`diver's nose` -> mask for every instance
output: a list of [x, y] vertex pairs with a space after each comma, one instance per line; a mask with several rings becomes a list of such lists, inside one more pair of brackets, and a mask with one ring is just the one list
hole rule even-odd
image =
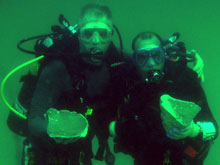
[[153, 67], [155, 64], [156, 66], [156, 64], [152, 57], [150, 57], [147, 62], [147, 63], [149, 67]]
[[92, 37], [92, 43], [95, 44], [99, 44], [100, 42], [100, 37], [98, 33], [96, 32], [95, 31]]

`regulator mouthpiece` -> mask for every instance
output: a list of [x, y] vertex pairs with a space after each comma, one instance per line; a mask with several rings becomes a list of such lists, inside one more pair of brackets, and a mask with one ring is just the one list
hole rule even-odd
[[154, 71], [149, 71], [145, 80], [147, 82], [159, 83], [163, 77], [164, 73], [158, 70], [152, 70]]

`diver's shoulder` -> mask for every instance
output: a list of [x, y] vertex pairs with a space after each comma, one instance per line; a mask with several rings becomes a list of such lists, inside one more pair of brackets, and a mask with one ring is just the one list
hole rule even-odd
[[57, 72], [61, 72], [65, 70], [66, 70], [66, 66], [65, 64], [62, 60], [58, 59], [53, 59], [49, 61], [48, 61], [43, 68], [44, 71], [50, 72], [56, 74]]
[[173, 75], [173, 78], [178, 79], [186, 80], [191, 81], [197, 81], [198, 79], [197, 73], [186, 65], [181, 63], [175, 62], [168, 62], [167, 64], [166, 62], [167, 69], [168, 67], [168, 72]]

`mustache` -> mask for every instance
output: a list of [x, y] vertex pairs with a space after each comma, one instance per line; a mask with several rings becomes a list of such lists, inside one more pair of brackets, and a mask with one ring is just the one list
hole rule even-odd
[[94, 48], [96, 47], [90, 49], [90, 54], [94, 55], [92, 54], [98, 54], [102, 53], [102, 50], [99, 48]]
[[95, 58], [102, 59], [103, 57], [103, 51], [101, 49], [97, 48], [91, 48], [90, 51], [90, 56], [94, 57]]
[[98, 48], [91, 48], [89, 52], [82, 53], [81, 56], [84, 57], [91, 58], [91, 57], [99, 59], [103, 59], [104, 58], [104, 54], [102, 50]]

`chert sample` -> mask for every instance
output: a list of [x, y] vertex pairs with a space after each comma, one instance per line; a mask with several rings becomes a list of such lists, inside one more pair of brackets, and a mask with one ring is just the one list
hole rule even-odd
[[55, 138], [53, 137], [65, 138], [82, 137], [86, 136], [88, 129], [88, 122], [86, 118], [81, 114], [78, 113], [74, 111], [62, 110], [58, 110], [51, 108], [47, 111], [48, 125], [47, 132], [50, 137]]
[[167, 132], [173, 128], [183, 129], [184, 128], [190, 124], [195, 116], [196, 116], [201, 109], [200, 106], [199, 106], [193, 102], [185, 101], [176, 99], [166, 94], [165, 94], [160, 97], [160, 101], [161, 115], [163, 125], [166, 131]]

